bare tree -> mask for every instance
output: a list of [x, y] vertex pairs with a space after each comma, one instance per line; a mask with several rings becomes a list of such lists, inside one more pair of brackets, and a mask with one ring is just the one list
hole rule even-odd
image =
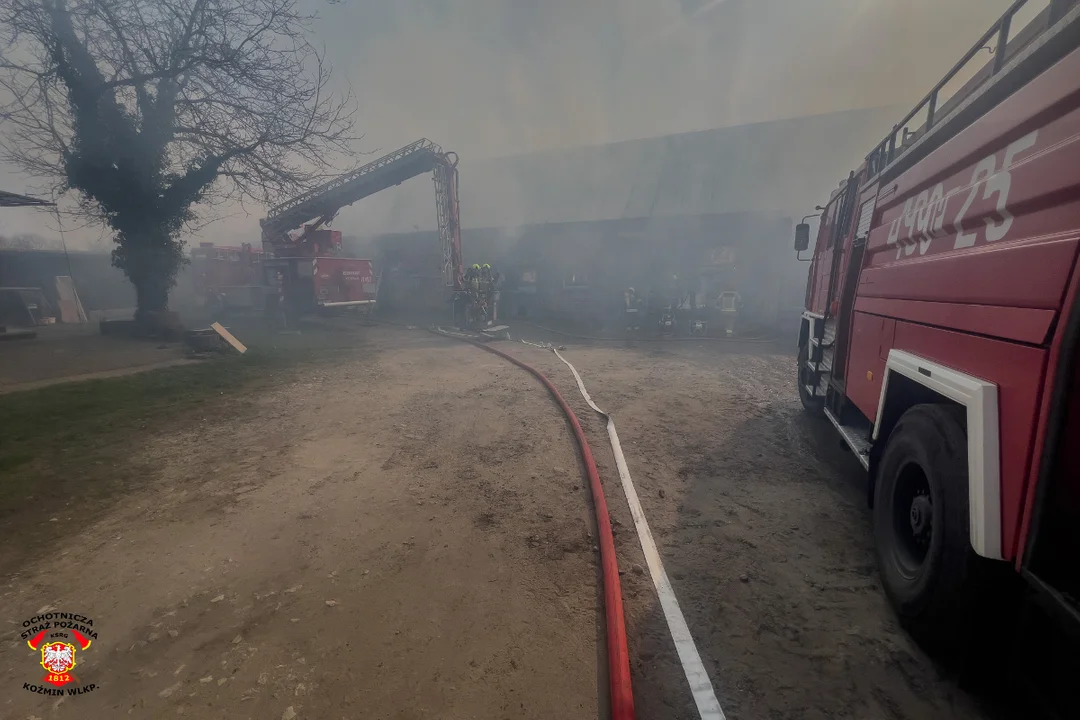
[[77, 191], [80, 211], [105, 222], [114, 233], [113, 263], [124, 271], [136, 289], [139, 319], [167, 307], [168, 293], [184, 260], [180, 230], [196, 220], [195, 205], [230, 200], [268, 202], [274, 197], [295, 192], [325, 177], [322, 169], [336, 156], [349, 157], [353, 114], [348, 97], [328, 93], [330, 69], [309, 39], [312, 16], [298, 9], [296, 0], [8, 0], [0, 4], [0, 111], [6, 157], [30, 173], [51, 183], [54, 192]]

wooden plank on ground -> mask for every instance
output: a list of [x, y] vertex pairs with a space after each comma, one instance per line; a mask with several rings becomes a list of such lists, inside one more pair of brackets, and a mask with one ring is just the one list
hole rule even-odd
[[247, 348], [218, 322], [214, 322], [210, 327], [213, 329], [235, 349], [242, 354], [246, 352]]

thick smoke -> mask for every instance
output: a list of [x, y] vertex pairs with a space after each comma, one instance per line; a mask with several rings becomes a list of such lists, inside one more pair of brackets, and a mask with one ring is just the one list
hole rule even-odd
[[427, 0], [403, 0], [372, 11], [367, 3], [351, 3], [326, 10], [326, 41], [337, 64], [361, 97], [361, 122], [371, 144], [390, 148], [427, 135], [476, 159], [863, 107], [892, 105], [917, 100], [1010, 2], [1006, 0], [689, 0], [457, 0], [451, 4]]
[[[347, 73], [362, 100], [361, 119], [370, 146], [388, 150], [424, 135], [462, 154], [464, 221], [485, 222], [469, 212], [469, 169], [488, 158], [865, 107], [913, 105], [1010, 3], [1006, 0], [723, 0], [555, 0], [539, 3], [522, 0], [459, 0], [449, 5], [428, 0], [404, 0], [379, 10], [381, 32], [360, 29], [361, 45]], [[344, 212], [337, 224], [349, 234], [434, 227], [429, 181], [420, 178]], [[365, 3], [340, 8], [342, 20], [327, 39], [334, 46], [372, 12]], [[504, 189], [502, 200], [524, 207], [533, 200], [531, 188], [516, 198]], [[868, 147], [835, 148], [854, 165]]]
[[[380, 154], [424, 136], [460, 153], [464, 169], [487, 158], [856, 108], [913, 104], [1011, 2], [1007, 0], [549, 0], [352, 0], [321, 7], [317, 29], [341, 82], [347, 82], [359, 101], [358, 127], [365, 135], [358, 148]], [[430, 180], [422, 177], [344, 211], [334, 226], [350, 234], [434, 227]], [[202, 232], [203, 238], [232, 243], [257, 239], [259, 208], [248, 208]], [[2, 230], [11, 233], [41, 230], [42, 216], [8, 211]], [[866, 147], [836, 148], [856, 161]], [[463, 202], [468, 202], [469, 185], [463, 180]], [[22, 190], [16, 176], [7, 185]]]

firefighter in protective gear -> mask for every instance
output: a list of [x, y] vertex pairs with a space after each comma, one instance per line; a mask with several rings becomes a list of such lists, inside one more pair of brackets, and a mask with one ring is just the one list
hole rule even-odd
[[626, 322], [626, 332], [641, 330], [639, 316], [640, 301], [634, 288], [630, 286], [624, 293], [624, 298]]
[[474, 292], [478, 292], [480, 282], [481, 268], [479, 264], [473, 264], [472, 267], [467, 270], [464, 277], [466, 288]]
[[498, 321], [498, 308], [500, 297], [500, 292], [499, 288], [502, 278], [501, 274], [493, 270], [490, 264], [484, 264], [482, 270], [484, 281], [484, 288], [488, 295], [490, 313], [492, 322]]

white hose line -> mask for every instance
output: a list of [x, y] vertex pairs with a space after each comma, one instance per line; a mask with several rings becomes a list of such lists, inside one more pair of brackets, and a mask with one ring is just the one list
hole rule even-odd
[[572, 372], [581, 394], [592, 409], [605, 418], [607, 430], [624, 492], [631, 512], [646, 562], [681, 663], [700, 716], [704, 720], [726, 720], [721, 707], [680, 608], [678, 601], [663, 565], [630, 475], [612, 417], [597, 406], [590, 396], [577, 370], [553, 347], [553, 352]]

